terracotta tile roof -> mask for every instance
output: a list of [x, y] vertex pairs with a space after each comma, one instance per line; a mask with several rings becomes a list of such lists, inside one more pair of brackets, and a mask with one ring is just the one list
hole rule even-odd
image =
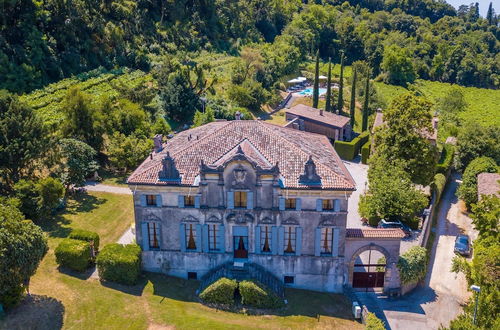
[[181, 185], [193, 185], [199, 173], [201, 161], [208, 165], [219, 165], [236, 153], [239, 145], [247, 157], [266, 169], [277, 162], [286, 188], [309, 188], [298, 183], [299, 176], [303, 173], [305, 164], [311, 155], [316, 165], [317, 172], [322, 178], [322, 189], [347, 190], [356, 190], [354, 181], [330, 143], [325, 136], [282, 127], [260, 121], [250, 120], [236, 120], [223, 122], [214, 122], [179, 133], [165, 144], [163, 150], [147, 158], [132, 174], [128, 179], [128, 184], [150, 184], [161, 185], [166, 183], [160, 181], [158, 175], [162, 167], [161, 161], [168, 151], [175, 162], [176, 166], [181, 175]]
[[482, 195], [495, 195], [500, 197], [500, 174], [496, 173], [480, 173], [477, 178], [478, 194], [479, 198]]
[[398, 228], [391, 229], [371, 228], [346, 228], [346, 237], [351, 238], [404, 238], [405, 236], [404, 232]]
[[294, 115], [314, 120], [322, 123], [341, 128], [348, 124], [350, 121], [350, 117], [341, 116], [331, 112], [323, 111], [323, 115], [320, 114], [320, 110], [303, 104], [298, 104], [291, 108], [284, 111], [293, 115]]

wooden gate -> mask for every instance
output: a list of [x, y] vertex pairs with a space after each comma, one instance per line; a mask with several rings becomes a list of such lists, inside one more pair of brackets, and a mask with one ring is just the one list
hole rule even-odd
[[[353, 288], [376, 288], [384, 286], [384, 282], [385, 272], [353, 272]], [[364, 267], [371, 266], [380, 266], [378, 265], [363, 265]], [[381, 265], [384, 266], [386, 265]]]

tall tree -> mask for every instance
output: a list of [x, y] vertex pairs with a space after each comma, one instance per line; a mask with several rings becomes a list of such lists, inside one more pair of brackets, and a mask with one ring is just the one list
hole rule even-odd
[[11, 307], [19, 302], [25, 289], [24, 285], [35, 272], [40, 262], [48, 250], [48, 246], [47, 239], [42, 230], [30, 221], [25, 221], [24, 217], [18, 209], [9, 203], [0, 200], [0, 254], [1, 258], [0, 267], [0, 303], [7, 307]]
[[352, 82], [351, 91], [350, 110], [350, 123], [351, 127], [354, 127], [355, 119], [355, 102], [356, 88], [357, 72], [355, 67], [354, 69]]
[[369, 75], [367, 75], [366, 80], [365, 87], [365, 91], [362, 118], [362, 131], [366, 131], [368, 127], [369, 106], [369, 80], [370, 80]]
[[41, 122], [30, 107], [20, 102], [17, 97], [4, 91], [0, 91], [0, 173], [3, 182], [7, 187], [11, 187], [15, 183], [24, 175], [29, 175], [35, 169], [37, 160], [43, 156], [48, 144], [46, 140], [43, 127]]
[[434, 133], [432, 122], [431, 111], [433, 104], [425, 98], [412, 93], [406, 93], [395, 98], [384, 112], [384, 118], [385, 124], [382, 129], [377, 130], [374, 141], [375, 149], [375, 154], [379, 154], [389, 158], [390, 161], [402, 160], [405, 169], [411, 177], [412, 182], [419, 184], [426, 185], [430, 183], [434, 176], [437, 157], [436, 147], [430, 144], [426, 137]]
[[344, 61], [344, 52], [342, 51], [340, 52], [341, 56], [341, 68], [340, 72], [339, 89], [338, 99], [337, 110], [339, 114], [342, 114], [343, 110], [344, 101], [343, 100], [343, 81]]
[[495, 16], [495, 13], [492, 4], [492, 2], [490, 2], [487, 13], [486, 18], [489, 24], [489, 25], [493, 25]]
[[314, 83], [313, 90], [313, 108], [318, 108], [319, 98], [319, 48], [316, 53], [315, 73]]
[[331, 60], [329, 57], [329, 63], [327, 80], [327, 84], [326, 101], [325, 110], [330, 112], [332, 111], [331, 98], [331, 71], [332, 69]]

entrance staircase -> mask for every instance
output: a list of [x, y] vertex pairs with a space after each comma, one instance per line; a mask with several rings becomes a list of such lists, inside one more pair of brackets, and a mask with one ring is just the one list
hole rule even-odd
[[284, 299], [284, 285], [278, 278], [261, 266], [254, 263], [242, 262], [227, 262], [212, 269], [200, 279], [201, 281], [198, 292], [201, 292], [210, 285], [223, 277], [229, 278], [238, 281], [249, 280], [253, 279], [265, 285], [280, 297]]

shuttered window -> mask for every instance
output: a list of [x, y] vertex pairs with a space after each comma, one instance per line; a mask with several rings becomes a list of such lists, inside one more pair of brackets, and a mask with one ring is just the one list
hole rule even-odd
[[260, 240], [261, 252], [266, 253], [271, 253], [272, 243], [272, 239], [271, 226], [261, 226], [260, 229]]
[[296, 250], [296, 227], [292, 226], [285, 226], [284, 231], [284, 250], [283, 250], [285, 254], [295, 254]]
[[186, 250], [196, 250], [197, 248], [196, 244], [197, 240], [197, 232], [194, 225], [192, 224], [186, 224], [185, 227], [185, 233], [186, 241], [185, 239], [186, 245]]
[[194, 207], [195, 205], [195, 196], [187, 195], [189, 196], [184, 196], [184, 207]]
[[157, 205], [156, 196], [157, 195], [146, 195], [146, 205], [149, 206], [155, 206]]
[[322, 209], [325, 210], [333, 210], [334, 208], [334, 204], [333, 200], [329, 199], [323, 199], [322, 202]]
[[160, 233], [158, 224], [154, 222], [149, 222], [148, 225], [149, 249], [158, 249], [160, 248], [159, 239], [159, 235]]
[[247, 192], [243, 191], [235, 191], [234, 194], [234, 207], [237, 208], [247, 208]]
[[285, 201], [285, 209], [292, 210], [292, 209], [295, 210], [296, 208], [296, 198], [286, 198]]
[[209, 250], [211, 251], [215, 251], [219, 250], [219, 244], [218, 240], [219, 232], [218, 234], [219, 226], [220, 225], [214, 224], [209, 224], [208, 226]]
[[321, 246], [320, 244], [321, 250], [321, 254], [332, 254], [333, 236], [333, 229], [330, 227], [325, 227], [321, 228]]

